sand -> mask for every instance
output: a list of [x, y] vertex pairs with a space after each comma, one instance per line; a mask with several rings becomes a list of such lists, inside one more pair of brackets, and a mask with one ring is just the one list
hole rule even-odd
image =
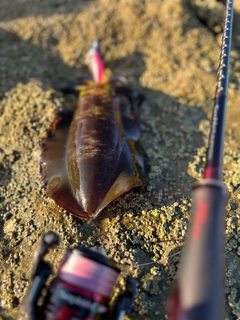
[[[94, 1], [72, 0], [20, 0], [10, 4], [8, 0], [2, 0], [0, 4], [0, 208], [0, 278], [1, 290], [0, 319], [18, 319], [29, 284], [33, 255], [43, 233], [52, 229], [62, 237], [61, 246], [47, 257], [56, 270], [66, 247], [81, 244], [91, 247], [96, 244], [105, 248], [108, 256], [114, 258], [123, 270], [114, 295], [122, 289], [124, 276], [131, 275], [138, 281], [137, 295], [133, 310], [125, 319], [165, 319], [165, 306], [171, 284], [176, 274], [189, 220], [191, 201], [191, 188], [194, 182], [200, 178], [204, 163], [219, 59], [224, 12], [224, 5], [218, 1], [156, 0], [98, 0]], [[57, 110], [67, 106], [72, 109], [76, 103], [75, 98], [65, 97], [57, 89], [74, 82], [77, 78], [89, 75], [85, 62], [85, 56], [96, 36], [100, 39], [102, 52], [107, 66], [116, 74], [127, 77], [132, 87], [146, 94], [147, 98], [141, 108], [141, 141], [151, 160], [151, 171], [149, 185], [145, 188], [133, 190], [112, 203], [91, 223], [76, 218], [59, 207], [46, 196], [42, 187], [39, 170], [40, 143]], [[240, 252], [239, 248], [240, 230], [240, 159], [239, 150], [240, 94], [239, 90], [240, 78], [240, 0], [235, 0], [235, 10], [225, 145], [224, 178], [230, 195], [226, 218], [226, 320], [240, 319]]]

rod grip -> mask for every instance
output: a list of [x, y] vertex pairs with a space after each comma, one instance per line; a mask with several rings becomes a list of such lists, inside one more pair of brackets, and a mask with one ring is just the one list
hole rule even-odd
[[[225, 255], [224, 250], [225, 208], [227, 203], [228, 195], [225, 185], [215, 180], [202, 180], [202, 182], [196, 184], [192, 193], [192, 201], [191, 218], [186, 240], [181, 259], [174, 292], [170, 297], [175, 303], [175, 307], [171, 301], [168, 305], [168, 312], [173, 315], [169, 319], [174, 320], [178, 320], [182, 319], [187, 320], [219, 320], [224, 318], [224, 285]], [[169, 310], [174, 308], [175, 312]]]

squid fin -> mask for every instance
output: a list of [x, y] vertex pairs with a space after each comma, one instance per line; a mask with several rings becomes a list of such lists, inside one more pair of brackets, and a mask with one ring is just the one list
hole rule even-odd
[[47, 137], [42, 141], [41, 150], [40, 170], [44, 186], [46, 190], [46, 194], [54, 200], [59, 205], [68, 211], [73, 213], [75, 215], [84, 218], [88, 218], [88, 214], [80, 207], [72, 191], [68, 175], [66, 161], [66, 149], [69, 131], [73, 116], [73, 112], [67, 111], [69, 112], [61, 112], [57, 114], [50, 127], [47, 133]]

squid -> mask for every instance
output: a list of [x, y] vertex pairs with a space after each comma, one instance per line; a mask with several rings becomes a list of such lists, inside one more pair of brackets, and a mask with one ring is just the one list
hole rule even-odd
[[60, 206], [77, 217], [89, 220], [93, 220], [107, 205], [120, 196], [136, 187], [146, 186], [150, 169], [149, 159], [139, 140], [140, 136], [140, 125], [139, 108], [144, 99], [144, 95], [135, 90], [129, 89], [126, 78], [119, 76], [112, 76], [108, 69], [105, 69], [98, 42], [96, 40], [88, 53], [88, 65], [92, 75], [92, 80], [85, 81], [84, 85], [78, 87], [78, 101], [76, 111], [63, 111], [57, 113], [46, 135], [41, 144], [40, 168], [42, 181], [47, 195], [51, 198]]

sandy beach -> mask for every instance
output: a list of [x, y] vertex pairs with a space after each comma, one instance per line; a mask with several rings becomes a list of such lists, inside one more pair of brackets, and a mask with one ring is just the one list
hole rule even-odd
[[[130, 275], [138, 281], [137, 295], [132, 312], [123, 319], [155, 320], [166, 319], [165, 307], [171, 284], [176, 274], [184, 242], [190, 215], [192, 185], [200, 178], [205, 159], [220, 51], [225, 8], [221, 1], [173, 0], [41, 0], [25, 0], [13, 1], [1, 0], [0, 7], [0, 214], [0, 320], [17, 320], [29, 285], [34, 251], [45, 231], [53, 230], [61, 236], [60, 247], [49, 254], [48, 259], [56, 271], [66, 247], [79, 245], [104, 247], [108, 256], [115, 259], [122, 270], [114, 295], [122, 290], [125, 276]], [[57, 89], [74, 83], [79, 78], [88, 77], [89, 71], [85, 62], [86, 54], [96, 38], [100, 38], [101, 48], [106, 66], [116, 75], [123, 75], [128, 79], [130, 87], [146, 94], [146, 100], [141, 107], [141, 142], [150, 158], [151, 170], [148, 187], [131, 190], [106, 207], [92, 223], [76, 218], [58, 206], [44, 194], [39, 170], [40, 144], [57, 111], [66, 108], [75, 109], [76, 97], [65, 96]], [[231, 55], [224, 165], [224, 180], [229, 192], [229, 200], [226, 217], [226, 283], [225, 298], [226, 320], [240, 319], [240, 131], [239, 127], [240, 119], [240, 0], [235, 0], [232, 48]]]

